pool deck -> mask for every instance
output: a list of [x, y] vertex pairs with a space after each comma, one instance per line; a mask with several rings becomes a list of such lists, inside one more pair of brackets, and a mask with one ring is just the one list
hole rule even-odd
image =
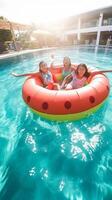
[[8, 58], [14, 57], [25, 54], [36, 52], [46, 50], [51, 50], [57, 48], [55, 47], [50, 48], [52, 47], [48, 48], [44, 48], [36, 49], [25, 50], [15, 51], [4, 54], [0, 54], [0, 60]]

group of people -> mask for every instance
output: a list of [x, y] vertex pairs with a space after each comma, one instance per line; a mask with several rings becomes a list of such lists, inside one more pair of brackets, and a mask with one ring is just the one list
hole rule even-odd
[[[64, 57], [63, 61], [63, 65], [61, 69], [62, 70], [61, 75], [62, 73], [61, 80], [60, 84], [58, 83], [53, 75], [50, 71], [48, 67], [46, 62], [42, 61], [39, 64], [39, 72], [42, 80], [43, 86], [44, 87], [48, 89], [52, 89], [56, 90], [65, 89], [65, 90], [76, 89], [80, 88], [86, 85], [87, 84], [87, 80], [90, 75], [90, 74], [86, 65], [85, 64], [73, 65], [72, 66], [71, 61], [69, 57]], [[11, 74], [17, 77], [24, 76], [35, 76], [39, 73], [37, 72], [33, 73], [23, 74], [19, 74], [13, 73]], [[54, 66], [52, 61], [51, 67], [56, 67]]]

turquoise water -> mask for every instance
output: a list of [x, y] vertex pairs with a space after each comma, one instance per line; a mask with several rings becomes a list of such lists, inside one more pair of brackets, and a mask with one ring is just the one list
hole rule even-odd
[[[61, 123], [45, 120], [31, 112], [22, 100], [21, 92], [22, 84], [24, 83], [25, 77], [17, 78], [11, 76], [11, 72], [14, 71], [18, 73], [22, 73], [36, 70], [39, 62], [42, 60], [49, 62], [50, 55], [53, 51], [43, 51], [33, 54], [25, 55], [0, 61], [0, 89], [1, 93], [0, 98], [0, 200], [112, 200], [112, 117], [112, 87], [110, 90], [110, 94], [104, 106], [96, 113], [85, 119], [74, 122], [65, 122]], [[94, 66], [100, 69], [112, 69], [112, 52], [100, 50], [96, 53], [90, 49], [83, 49], [66, 48], [64, 49], [58, 49], [54, 51], [56, 59], [61, 64], [64, 56], [70, 56], [72, 62], [85, 63], [90, 66]], [[112, 73], [107, 73], [107, 75], [112, 86]]]

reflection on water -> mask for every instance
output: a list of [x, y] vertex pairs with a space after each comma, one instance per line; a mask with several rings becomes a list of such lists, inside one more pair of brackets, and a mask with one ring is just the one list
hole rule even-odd
[[[112, 112], [111, 107], [111, 93], [105, 105], [96, 113], [85, 119], [74, 122], [64, 122], [62, 123], [45, 120], [31, 112], [24, 103], [21, 96], [21, 88], [25, 78], [15, 78], [8, 75], [13, 71], [17, 71], [18, 73], [36, 70], [40, 55], [35, 55], [28, 57], [23, 56], [22, 60], [6, 61], [2, 63], [0, 83], [1, 97], [0, 105], [1, 109], [0, 116], [0, 150], [1, 154], [0, 159], [0, 200], [40, 200], [44, 199], [49, 200], [63, 200], [67, 199], [74, 200], [112, 200], [112, 160], [111, 156], [112, 152], [112, 142], [111, 135], [112, 131], [111, 124], [112, 123], [111, 118]], [[91, 50], [89, 50], [69, 48], [70, 49], [56, 49], [56, 56], [59, 57], [60, 64], [64, 55], [69, 55], [73, 63], [74, 62], [85, 62], [89, 65], [98, 67], [102, 69], [107, 69], [111, 64], [111, 51], [108, 55], [101, 51], [96, 54]], [[41, 52], [41, 59], [47, 59], [51, 52]], [[108, 74], [111, 85], [112, 75]]]

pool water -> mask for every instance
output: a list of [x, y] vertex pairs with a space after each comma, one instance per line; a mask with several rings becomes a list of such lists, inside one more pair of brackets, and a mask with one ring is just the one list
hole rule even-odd
[[[42, 60], [49, 62], [52, 50], [49, 50], [25, 55], [0, 61], [0, 144], [0, 200], [112, 200], [112, 87], [112, 73], [107, 73], [110, 83], [110, 94], [104, 106], [98, 111], [89, 117], [79, 121], [71, 122], [62, 122], [62, 123], [45, 120], [39, 116], [32, 113], [30, 111], [23, 101], [21, 93], [22, 86], [26, 77], [11, 77], [11, 72], [24, 73], [34, 71], [38, 69], [38, 63]], [[96, 67], [100, 69], [112, 69], [112, 51], [98, 50], [97, 54], [93, 49], [76, 48], [70, 47], [71, 48], [57, 49], [54, 51], [57, 62], [62, 63], [63, 56], [70, 56], [72, 63], [85, 63], [89, 66]]]

